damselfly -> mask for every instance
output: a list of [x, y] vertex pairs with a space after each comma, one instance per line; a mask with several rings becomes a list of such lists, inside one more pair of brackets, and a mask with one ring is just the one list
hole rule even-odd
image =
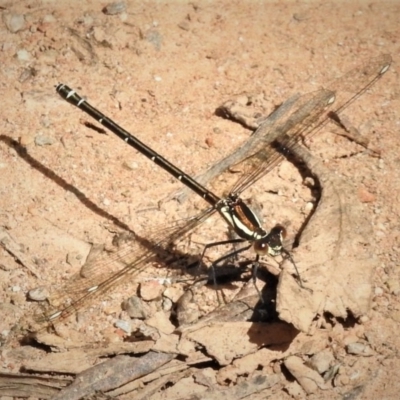
[[[102, 293], [106, 292], [130, 275], [136, 275], [146, 267], [146, 263], [161, 249], [174, 242], [180, 240], [216, 212], [232, 227], [239, 237], [236, 241], [251, 243], [239, 251], [246, 250], [253, 246], [257, 262], [260, 256], [267, 255], [275, 256], [281, 254], [291, 257], [289, 252], [283, 248], [282, 239], [286, 230], [278, 224], [268, 232], [262, 228], [260, 221], [255, 214], [239, 196], [242, 192], [273, 169], [299, 140], [314, 133], [329, 120], [328, 111], [336, 104], [333, 112], [337, 115], [376, 82], [389, 68], [392, 58], [388, 55], [382, 55], [373, 59], [336, 80], [326, 89], [322, 89], [297, 98], [286, 112], [281, 115], [264, 129], [254, 135], [252, 140], [244, 145], [246, 151], [234, 152], [235, 156], [227, 159], [227, 165], [239, 165], [246, 173], [242, 175], [228, 196], [223, 198], [219, 197], [154, 151], [92, 106], [73, 90], [63, 84], [57, 85], [57, 91], [65, 100], [81, 109], [126, 142], [150, 159], [208, 202], [212, 206], [191, 219], [171, 225], [169, 229], [151, 237], [151, 246], [145, 246], [137, 242], [110, 259], [108, 263], [123, 261], [125, 266], [109, 275], [104, 272], [104, 260], [91, 268], [92, 276], [84, 278], [75, 286], [73, 291], [59, 295], [62, 306], [45, 317], [49, 321], [67, 317]], [[279, 143], [279, 153], [275, 144]]]

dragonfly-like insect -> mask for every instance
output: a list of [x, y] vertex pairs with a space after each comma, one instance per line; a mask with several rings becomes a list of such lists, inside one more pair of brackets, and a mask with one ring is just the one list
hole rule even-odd
[[[166, 249], [171, 244], [181, 240], [210, 217], [214, 213], [218, 212], [239, 237], [235, 242], [249, 242], [240, 252], [253, 247], [256, 254], [255, 264], [262, 255], [275, 256], [281, 254], [291, 259], [295, 268], [297, 268], [289, 253], [281, 244], [286, 230], [280, 225], [273, 227], [269, 232], [263, 229], [257, 216], [240, 197], [242, 192], [262, 177], [269, 173], [301, 139], [311, 136], [330, 120], [329, 112], [338, 116], [343, 110], [376, 82], [389, 68], [392, 58], [388, 55], [382, 55], [354, 69], [331, 83], [328, 87], [298, 97], [283, 111], [278, 109], [267, 125], [262, 124], [252, 137], [241, 149], [225, 159], [225, 167], [240, 167], [244, 172], [227, 197], [219, 197], [154, 151], [91, 105], [74, 91], [64, 84], [59, 84], [56, 89], [62, 98], [82, 110], [169, 173], [209, 203], [210, 207], [190, 219], [174, 223], [169, 227], [148, 238], [148, 246], [138, 241], [120, 251], [106, 261], [101, 260], [91, 266], [90, 274], [70, 282], [67, 287], [55, 293], [51, 298], [56, 299], [57, 307], [46, 314], [43, 320], [50, 322], [66, 318], [118, 284], [145, 269], [150, 260], [162, 249]], [[114, 266], [123, 264], [119, 268]], [[279, 144], [279, 152], [276, 145]]]

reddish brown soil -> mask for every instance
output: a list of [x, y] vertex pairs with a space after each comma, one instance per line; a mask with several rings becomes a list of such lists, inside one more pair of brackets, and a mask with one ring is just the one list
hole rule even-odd
[[[159, 201], [181, 187], [172, 178], [111, 134], [101, 135], [81, 123], [91, 119], [61, 99], [54, 90], [60, 81], [74, 88], [92, 103], [189, 174], [197, 174], [230, 152], [248, 137], [250, 131], [216, 115], [215, 110], [225, 101], [243, 92], [263, 93], [270, 102], [270, 111], [294, 94], [312, 91], [362, 62], [381, 53], [390, 53], [394, 60], [390, 70], [373, 88], [345, 111], [345, 115], [381, 152], [381, 159], [372, 157], [360, 147], [326, 129], [313, 139], [315, 155], [321, 157], [329, 168], [352, 182], [365, 208], [365, 216], [372, 224], [371, 250], [380, 260], [374, 276], [375, 294], [370, 312], [363, 326], [340, 324], [343, 349], [347, 338], [356, 336], [368, 342], [372, 350], [368, 356], [352, 356], [352, 370], [346, 369], [334, 385], [308, 396], [301, 389], [297, 394], [290, 376], [275, 391], [275, 398], [339, 398], [359, 386], [367, 387], [356, 399], [397, 399], [400, 388], [399, 332], [399, 215], [400, 165], [398, 65], [400, 4], [395, 2], [280, 2], [174, 2], [129, 2], [123, 14], [107, 15], [102, 12], [105, 2], [93, 1], [24, 1], [2, 3], [0, 67], [2, 100], [0, 111], [0, 229], [3, 246], [0, 250], [1, 315], [0, 334], [7, 340], [13, 327], [31, 311], [25, 296], [30, 289], [40, 286], [52, 287], [63, 283], [80, 268], [92, 243], [103, 243], [109, 246], [116, 234], [130, 230], [141, 234], [155, 230], [173, 220], [193, 215], [204, 203], [189, 201], [182, 205], [172, 200], [159, 205]], [[245, 194], [262, 205], [267, 225], [290, 221], [289, 234], [293, 236], [305, 218], [311, 195], [295, 168], [286, 162]], [[86, 341], [120, 341], [122, 333], [113, 325], [121, 313], [120, 302], [135, 292], [135, 284], [121, 286], [81, 313], [80, 319], [71, 318], [63, 323], [72, 331], [78, 331]], [[43, 355], [38, 351], [13, 341], [13, 353], [5, 346], [1, 359], [1, 371], [17, 373], [25, 363]], [[207, 224], [192, 239], [191, 254], [198, 254], [201, 244], [226, 237], [226, 230]], [[214, 293], [211, 288], [200, 299], [202, 314], [210, 311]], [[139, 278], [169, 275], [168, 269], [149, 267]], [[191, 393], [189, 384], [172, 394], [163, 398], [188, 398]], [[14, 18], [25, 16], [19, 30]], [[328, 340], [320, 343], [321, 350], [332, 345]], [[46, 145], [38, 144], [44, 137]]]

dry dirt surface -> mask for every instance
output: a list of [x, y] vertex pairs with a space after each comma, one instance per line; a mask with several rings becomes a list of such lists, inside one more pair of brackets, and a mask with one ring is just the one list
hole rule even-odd
[[[362, 2], [168, 2], [30, 1], [1, 1], [0, 197], [0, 398], [52, 399], [109, 398], [128, 399], [399, 399], [400, 386], [399, 215], [400, 164], [398, 67], [400, 2]], [[208, 249], [199, 268], [194, 268], [206, 244], [231, 238], [225, 222], [216, 214], [174, 246], [165, 246], [187, 219], [205, 210], [207, 203], [193, 195], [176, 199], [182, 185], [87, 115], [61, 98], [54, 88], [60, 83], [70, 86], [91, 103], [188, 174], [196, 176], [246, 144], [261, 118], [298, 95], [314, 92], [352, 71], [347, 83], [350, 94], [359, 89], [358, 79], [374, 60], [393, 58], [389, 70], [340, 114], [340, 120], [363, 140], [351, 140], [343, 135], [344, 129], [330, 121], [304, 141], [308, 151], [304, 165], [293, 157], [286, 158], [241, 195], [255, 208], [267, 230], [280, 223], [288, 229], [285, 244], [295, 261], [305, 287], [301, 286], [291, 261], [262, 258], [257, 272], [242, 265], [255, 263], [251, 250], [223, 263], [230, 278], [205, 285], [198, 273], [233, 248], [219, 245]], [[239, 174], [231, 169], [208, 186], [221, 197]], [[338, 96], [347, 90], [338, 86]]]

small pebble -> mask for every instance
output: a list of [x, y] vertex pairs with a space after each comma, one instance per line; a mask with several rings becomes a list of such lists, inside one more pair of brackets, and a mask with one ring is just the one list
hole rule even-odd
[[146, 325], [150, 327], [156, 328], [158, 332], [162, 332], [165, 334], [170, 334], [175, 330], [175, 326], [171, 323], [168, 316], [164, 311], [159, 311], [161, 312], [156, 312], [153, 316], [146, 320]]
[[164, 292], [163, 291], [163, 296], [171, 300], [175, 303], [180, 299], [184, 292], [184, 289], [180, 287], [171, 286], [171, 287], [166, 288]]
[[178, 25], [179, 28], [183, 30], [188, 31], [190, 30], [190, 25], [189, 21], [185, 20], [181, 22]]
[[142, 300], [139, 297], [135, 296], [130, 297], [130, 298], [123, 302], [122, 307], [128, 314], [130, 318], [142, 319], [146, 319], [146, 314]]
[[172, 309], [173, 305], [172, 301], [168, 298], [164, 298], [162, 303], [162, 307], [164, 311], [170, 311]]
[[135, 170], [139, 168], [137, 167], [139, 167], [137, 162], [131, 161], [124, 161], [123, 163], [123, 167], [129, 170]]
[[162, 38], [161, 34], [157, 31], [153, 29], [151, 29], [145, 33], [145, 39], [150, 43], [157, 49], [155, 50], [160, 50], [162, 42]]
[[158, 282], [153, 280], [151, 281], [144, 282], [140, 284], [140, 295], [143, 300], [148, 301], [157, 300], [155, 299], [160, 299], [164, 290], [164, 287]]
[[184, 325], [193, 323], [199, 319], [200, 313], [198, 307], [196, 303], [192, 302], [193, 298], [193, 293], [191, 290], [187, 290], [180, 298], [177, 302], [176, 313], [176, 317], [178, 321], [179, 325]]
[[115, 3], [111, 3], [103, 8], [103, 13], [107, 15], [116, 15], [126, 11], [126, 3], [124, 2], [113, 2]]
[[298, 22], [301, 22], [308, 19], [309, 18], [307, 14], [308, 13], [294, 13], [293, 15], [293, 19]]
[[316, 185], [314, 178], [310, 177], [306, 177], [303, 182], [304, 185], [310, 188], [314, 188]]
[[309, 364], [314, 370], [318, 371], [321, 375], [328, 370], [330, 366], [334, 359], [334, 357], [332, 353], [328, 350], [325, 350], [315, 354], [311, 359]]
[[29, 61], [31, 59], [31, 55], [30, 54], [27, 50], [23, 49], [19, 50], [18, 50], [16, 54], [16, 58], [20, 61]]
[[56, 18], [52, 15], [50, 14], [48, 14], [43, 17], [43, 22], [46, 23], [51, 23], [56, 22]]
[[314, 208], [314, 203], [310, 202], [307, 202], [304, 208], [305, 213], [306, 212], [309, 212], [313, 210]]
[[375, 201], [376, 200], [376, 196], [368, 191], [365, 187], [359, 187], [357, 192], [359, 200], [363, 203], [370, 203]]
[[205, 140], [205, 142], [208, 147], [212, 147], [214, 146], [214, 142], [212, 138], [211, 137], [207, 137]]
[[346, 346], [346, 349], [349, 354], [364, 356], [372, 356], [373, 354], [371, 348], [363, 343], [358, 342], [354, 342]]
[[37, 146], [41, 146], [50, 145], [54, 144], [56, 140], [54, 138], [43, 135], [37, 135], [35, 138], [35, 143]]
[[47, 299], [49, 295], [48, 289], [42, 286], [43, 287], [38, 287], [29, 291], [28, 294], [28, 298], [34, 301], [43, 301]]
[[11, 13], [7, 14], [3, 14], [3, 20], [8, 30], [13, 33], [16, 33], [24, 29], [25, 25], [25, 20], [24, 15], [20, 14], [14, 14]]
[[20, 145], [25, 147], [30, 144], [34, 142], [34, 138], [33, 135], [27, 134], [22, 134], [18, 139], [18, 141]]
[[127, 333], [127, 334], [131, 334], [132, 330], [132, 325], [130, 321], [121, 320], [117, 320], [114, 325], [118, 328]]

